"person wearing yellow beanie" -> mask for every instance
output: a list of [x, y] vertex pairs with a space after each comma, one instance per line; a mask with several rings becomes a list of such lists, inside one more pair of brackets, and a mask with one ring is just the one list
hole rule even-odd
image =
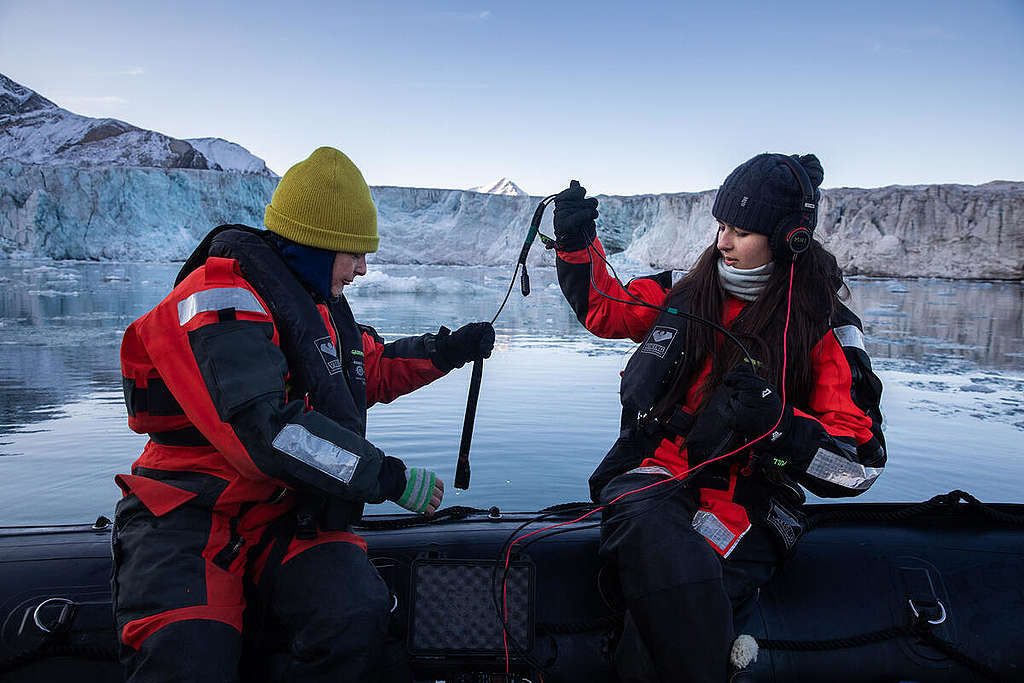
[[345, 154], [331, 147], [320, 147], [307, 158], [291, 167], [282, 178], [265, 210], [264, 223], [270, 231], [300, 244], [329, 251], [367, 254], [377, 251], [379, 240], [377, 228], [377, 210], [361, 172]]
[[[285, 172], [265, 210], [265, 231], [242, 225], [222, 225], [208, 234], [182, 267], [171, 294], [126, 330], [120, 353], [130, 428], [151, 438], [131, 472], [115, 478], [124, 493], [116, 512], [114, 599], [122, 660], [130, 681], [169, 680], [239, 681], [240, 669], [265, 669], [267, 680], [411, 680], [401, 649], [387, 638], [390, 594], [365, 553], [366, 544], [350, 530], [361, 519], [364, 504], [390, 500], [413, 512], [430, 516], [440, 505], [445, 485], [435, 473], [387, 455], [366, 439], [366, 408], [415, 390], [467, 362], [490, 356], [494, 341], [494, 328], [486, 321], [386, 343], [371, 327], [358, 325], [342, 290], [366, 270], [365, 255], [378, 249], [377, 211], [361, 172], [343, 152], [323, 146]], [[253, 612], [272, 616], [282, 637], [266, 663], [240, 662], [246, 595], [262, 602]]]

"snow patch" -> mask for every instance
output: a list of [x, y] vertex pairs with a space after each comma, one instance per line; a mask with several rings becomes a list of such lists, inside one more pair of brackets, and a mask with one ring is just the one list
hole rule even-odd
[[185, 140], [204, 155], [208, 161], [223, 170], [264, 175], [275, 175], [266, 166], [264, 161], [251, 153], [240, 145], [223, 139], [206, 137], [189, 139]]
[[490, 291], [489, 289], [465, 280], [446, 276], [434, 277], [404, 276], [392, 276], [380, 271], [372, 270], [360, 277], [345, 288], [345, 296], [356, 296], [386, 294], [461, 295]]
[[507, 195], [514, 196], [529, 196], [529, 194], [510, 179], [506, 177], [503, 177], [490, 185], [482, 185], [469, 188], [467, 191], [489, 194]]

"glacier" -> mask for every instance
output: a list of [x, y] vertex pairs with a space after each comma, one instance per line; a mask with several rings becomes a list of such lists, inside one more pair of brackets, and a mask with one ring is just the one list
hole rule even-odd
[[[34, 164], [0, 159], [0, 254], [60, 259], [168, 261], [185, 259], [208, 229], [224, 222], [259, 226], [278, 179], [260, 175], [196, 169]], [[935, 185], [824, 189], [816, 235], [833, 252], [848, 275], [1024, 280], [1024, 183], [1003, 181], [978, 185]], [[395, 264], [500, 265], [515, 262], [538, 197], [487, 194], [461, 190], [376, 186], [370, 189], [378, 208], [381, 245], [370, 261]], [[714, 238], [715, 226], [711, 213], [715, 190], [701, 192], [627, 196], [599, 196], [598, 232], [609, 254], [651, 269], [685, 269]], [[531, 254], [530, 264], [553, 262], [538, 242]], [[550, 210], [540, 228], [551, 235]]]

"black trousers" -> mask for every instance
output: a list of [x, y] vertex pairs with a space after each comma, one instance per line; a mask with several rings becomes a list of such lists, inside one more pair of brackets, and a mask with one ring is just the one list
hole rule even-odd
[[[210, 559], [211, 516], [219, 513], [187, 504], [156, 517], [131, 494], [119, 503], [114, 536], [114, 602], [126, 679], [133, 683], [192, 681], [233, 683], [241, 680], [316, 681], [379, 681], [395, 659], [384, 656], [391, 599], [387, 587], [367, 557], [362, 539], [352, 534], [325, 531], [311, 541], [294, 540], [294, 524], [284, 523], [268, 527], [262, 550], [239, 557], [225, 568]], [[270, 649], [253, 648], [248, 633], [251, 624], [272, 623], [279, 636]], [[248, 634], [243, 644], [243, 623]]]
[[[729, 651], [738, 629], [754, 611], [757, 589], [769, 580], [782, 560], [781, 552], [767, 532], [756, 526], [750, 529], [728, 558], [722, 558], [691, 524], [699, 503], [698, 491], [672, 481], [621, 499], [603, 512], [600, 556], [617, 570], [627, 612], [625, 628], [616, 656], [616, 667], [621, 681], [698, 682], [721, 683], [727, 680]], [[665, 478], [656, 474], [627, 474], [615, 478], [602, 490], [602, 502]]]

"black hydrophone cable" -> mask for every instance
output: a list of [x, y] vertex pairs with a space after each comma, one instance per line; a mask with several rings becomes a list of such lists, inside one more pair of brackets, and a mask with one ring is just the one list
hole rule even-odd
[[[474, 360], [457, 464], [454, 487], [465, 490], [469, 488], [471, 471], [469, 455], [482, 376], [483, 359]], [[536, 208], [514, 272], [507, 293], [491, 321], [492, 326], [502, 311], [509, 297], [520, 267], [522, 268], [522, 292], [525, 297], [530, 293], [529, 277], [526, 263], [528, 254], [534, 240], [539, 233], [539, 225], [547, 205], [554, 200], [556, 195], [550, 195], [542, 200]], [[546, 245], [549, 238], [542, 235], [542, 239]]]
[[[590, 256], [590, 283], [597, 292], [606, 299], [627, 305], [640, 306], [677, 316], [689, 321], [709, 326], [725, 336], [738, 346], [752, 369], [757, 365], [744, 344], [724, 326], [691, 313], [667, 306], [660, 306], [644, 301], [632, 293], [620, 280], [614, 267], [591, 241], [586, 247]], [[459, 489], [468, 490], [471, 472], [469, 454], [482, 376], [482, 360], [474, 360], [460, 445], [454, 486]], [[546, 207], [558, 195], [550, 195], [541, 200], [535, 210], [506, 293], [491, 321], [492, 326], [503, 310], [509, 298], [517, 276], [522, 267], [521, 292], [527, 297], [531, 291], [527, 265], [528, 255], [534, 241], [539, 236], [546, 248], [557, 248], [557, 240], [540, 233], [539, 228]], [[594, 277], [594, 253], [610, 270], [613, 278], [632, 301], [611, 296], [599, 287]]]
[[[519, 541], [544, 532], [552, 532], [536, 538], [528, 543], [523, 544], [524, 548], [538, 540], [563, 533], [590, 528], [599, 527], [602, 522], [592, 523], [579, 527], [558, 528], [579, 521], [596, 512], [606, 509], [620, 499], [669, 482], [675, 482], [669, 491], [674, 490], [684, 483], [678, 476], [663, 479], [617, 496], [611, 502], [597, 506], [587, 504], [571, 505], [541, 515], [524, 523], [510, 535], [509, 540], [529, 525], [544, 518], [575, 508], [591, 509], [586, 514], [573, 520], [559, 523], [521, 536], [505, 543], [502, 552], [504, 556], [504, 569], [502, 581], [502, 601], [504, 609], [497, 604], [496, 590], [491, 599], [503, 628], [503, 637], [506, 648], [506, 673], [510, 673], [510, 659], [508, 653], [508, 648], [510, 641], [514, 650], [518, 650], [525, 661], [539, 670], [544, 671], [526, 652], [525, 648], [519, 643], [509, 631], [508, 624], [507, 578], [511, 567], [511, 546]], [[688, 474], [708, 463], [732, 455], [735, 451], [698, 465], [683, 474]], [[622, 518], [623, 521], [649, 512], [651, 507], [630, 514]], [[659, 505], [668, 499], [667, 495], [652, 495], [650, 499], [657, 500]], [[497, 564], [492, 572], [492, 588], [497, 589], [493, 582], [496, 577]]]
[[644, 301], [629, 291], [628, 286], [623, 284], [612, 265], [592, 243], [587, 246], [588, 253], [595, 254], [604, 262], [611, 271], [612, 276], [622, 289], [634, 301], [629, 301], [611, 296], [600, 289], [593, 276], [593, 259], [591, 259], [590, 280], [593, 287], [600, 295], [609, 300], [630, 305], [649, 308], [681, 317], [687, 320], [709, 326], [726, 336], [740, 348], [751, 367], [756, 367], [754, 360], [746, 348], [728, 329], [714, 322], [688, 312], [679, 310], [673, 307], [660, 306]]
[[[677, 316], [696, 323], [709, 326], [722, 334], [740, 348], [751, 368], [755, 367], [756, 363], [744, 345], [728, 330], [721, 325], [685, 311], [681, 311], [673, 307], [654, 305], [640, 299], [630, 291], [619, 279], [614, 267], [592, 243], [586, 245], [590, 258], [590, 283], [599, 294], [609, 300], [628, 305], [644, 307]], [[535, 210], [528, 234], [520, 253], [517, 264], [505, 296], [492, 320], [492, 324], [496, 321], [507, 302], [520, 267], [523, 271], [521, 286], [523, 295], [527, 296], [530, 292], [529, 279], [526, 262], [532, 243], [538, 235], [548, 249], [558, 247], [556, 240], [539, 233], [539, 225], [544, 211], [548, 203], [554, 200], [555, 195], [550, 195], [542, 200]], [[648, 488], [672, 481], [677, 482], [666, 491], [660, 491], [651, 498], [666, 500], [677, 487], [681, 486], [696, 472], [712, 462], [731, 456], [767, 435], [771, 431], [731, 452], [704, 462], [679, 475], [671, 477], [623, 494], [615, 499], [638, 493]], [[600, 289], [596, 282], [593, 272], [594, 261], [593, 254], [597, 254], [599, 259], [611, 270], [611, 275], [621, 288], [633, 301], [614, 297]], [[514, 537], [530, 524], [536, 523], [552, 514], [546, 513], [526, 522], [513, 532], [503, 545], [501, 552], [505, 557], [502, 585], [503, 601], [507, 612], [507, 602], [505, 595], [511, 558], [511, 548], [520, 538]], [[496, 592], [491, 596], [499, 619], [502, 624], [503, 634], [506, 644], [506, 671], [509, 667], [507, 648], [510, 639], [514, 649], [519, 650], [525, 660], [539, 671], [541, 667], [528, 656], [523, 648], [509, 632], [506, 612], [499, 609]], [[520, 539], [580, 520], [607, 506], [603, 505], [593, 509], [578, 520], [572, 520], [528, 534]], [[574, 527], [538, 537], [535, 541], [578, 528]], [[653, 508], [645, 508], [629, 516], [645, 514]], [[497, 564], [492, 574], [492, 588], [496, 588], [493, 583], [497, 576]], [[467, 405], [467, 423], [470, 419], [471, 408]], [[475, 401], [470, 401], [474, 404], [471, 409], [475, 412]], [[789, 311], [787, 305], [787, 330]], [[576, 506], [570, 506], [562, 510], [571, 509]], [[592, 507], [585, 504], [578, 507]], [[460, 467], [463, 459], [460, 454]], [[468, 471], [468, 452], [466, 465]]]
[[[773, 431], [778, 425], [778, 420], [775, 426], [759, 437], [729, 452], [706, 461], [679, 474], [621, 494], [611, 501], [592, 510], [579, 518], [530, 533], [506, 543], [507, 550], [503, 551], [505, 555], [502, 591], [504, 610], [498, 615], [503, 625], [503, 635], [506, 645], [506, 673], [510, 667], [510, 661], [508, 655], [508, 642], [511, 637], [514, 648], [522, 650], [522, 646], [518, 644], [508, 631], [507, 624], [507, 580], [511, 559], [511, 547], [520, 540], [524, 540], [530, 536], [541, 533], [545, 531], [581, 520], [597, 511], [605, 509], [622, 498], [633, 495], [645, 490], [674, 480], [680, 485], [692, 476], [694, 472], [713, 462], [729, 457], [762, 439]], [[642, 305], [675, 314], [680, 314], [678, 310], [669, 308], [659, 307], [642, 302], [633, 295], [619, 280], [616, 273], [614, 277], [621, 287], [634, 299], [636, 303], [611, 297], [598, 288], [593, 277], [593, 260], [591, 256], [591, 283], [601, 295], [628, 305]], [[791, 299], [793, 275], [793, 268], [795, 264], [791, 264], [790, 271], [790, 282], [786, 313], [786, 324], [783, 337], [783, 375], [785, 375], [786, 361], [787, 357], [785, 340], [788, 334], [789, 320], [791, 309]], [[744, 352], [753, 369], [754, 365], [753, 360], [739, 341], [730, 335], [733, 340], [737, 343]], [[707, 323], [711, 322], [694, 315], [693, 320]], [[601, 259], [614, 271], [614, 268], [601, 255]], [[651, 509], [644, 509], [634, 514], [644, 514]], [[660, 498], [667, 500], [669, 491]], [[785, 402], [785, 390], [783, 389], [783, 402]], [[779, 421], [783, 417], [780, 413]], [[534, 663], [527, 658], [530, 663]], [[525, 527], [521, 526], [520, 530]]]
[[[502, 615], [502, 610], [498, 602], [498, 592], [497, 571], [507, 550], [515, 537], [528, 526], [539, 522], [544, 519], [575, 510], [597, 509], [600, 505], [593, 503], [581, 503], [560, 507], [528, 520], [511, 532], [502, 546], [495, 566], [492, 571], [491, 596], [496, 615], [501, 624], [507, 638], [515, 650], [522, 654], [530, 665], [537, 665], [527, 659], [525, 647], [515, 639]], [[666, 489], [639, 499], [637, 502], [654, 501], [654, 505], [626, 514], [618, 514], [613, 521], [623, 522], [646, 514], [659, 507], [677, 490], [686, 482], [685, 478], [677, 481]], [[524, 550], [534, 543], [561, 534], [600, 527], [603, 522], [599, 521], [579, 526], [560, 528], [554, 528], [546, 533], [542, 529], [538, 535], [519, 546]], [[512, 567], [510, 563], [504, 567], [500, 585], [505, 586]]]

